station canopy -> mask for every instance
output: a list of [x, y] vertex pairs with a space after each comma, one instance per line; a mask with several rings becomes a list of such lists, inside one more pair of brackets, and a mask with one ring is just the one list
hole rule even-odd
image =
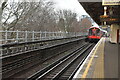
[[[106, 21], [108, 25], [113, 24], [115, 23], [120, 24], [120, 0], [116, 0], [119, 2], [113, 2], [109, 3], [111, 2], [106, 2], [103, 3], [104, 0], [78, 0], [79, 2], [83, 7], [86, 11], [93, 19], [98, 25], [102, 25], [104, 21]], [[107, 8], [107, 12], [106, 10], [107, 13], [107, 16], [104, 16], [104, 6], [108, 7]], [[105, 3], [106, 3], [108, 4], [106, 5]]]

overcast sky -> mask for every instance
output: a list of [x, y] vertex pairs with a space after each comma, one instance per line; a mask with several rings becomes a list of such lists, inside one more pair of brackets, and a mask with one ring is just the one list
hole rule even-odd
[[55, 6], [56, 9], [68, 9], [72, 10], [72, 11], [77, 13], [79, 15], [88, 15], [84, 9], [83, 8], [78, 1], [79, 0], [51, 0], [56, 3]]

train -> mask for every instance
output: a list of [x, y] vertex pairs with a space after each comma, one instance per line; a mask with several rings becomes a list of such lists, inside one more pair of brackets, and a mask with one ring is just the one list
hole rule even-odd
[[101, 38], [101, 37], [105, 36], [106, 38], [107, 34], [107, 31], [103, 30], [98, 27], [90, 27], [88, 31], [88, 34], [86, 40], [85, 38], [86, 43], [87, 41], [92, 42], [98, 42]]

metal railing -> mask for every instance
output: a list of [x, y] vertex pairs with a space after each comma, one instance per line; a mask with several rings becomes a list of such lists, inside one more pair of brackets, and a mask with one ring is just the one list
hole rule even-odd
[[45, 32], [39, 31], [40, 32], [36, 31], [17, 31], [19, 30], [15, 31], [10, 31], [4, 30], [6, 31], [0, 31], [0, 33], [2, 36], [0, 40], [0, 44], [4, 44], [18, 42], [26, 42], [33, 41], [44, 40], [57, 39], [61, 38], [74, 37], [79, 36], [86, 35], [86, 33], [83, 33], [77, 32], [78, 33], [74, 32], [69, 32], [71, 33], [65, 32], [59, 32], [61, 31], [57, 32], [51, 32], [43, 31]]

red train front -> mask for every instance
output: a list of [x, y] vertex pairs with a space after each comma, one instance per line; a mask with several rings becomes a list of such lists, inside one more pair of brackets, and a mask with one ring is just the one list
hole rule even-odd
[[87, 41], [94, 42], [95, 42], [99, 41], [102, 36], [102, 34], [100, 28], [96, 27], [91, 27], [89, 30], [87, 38]]

